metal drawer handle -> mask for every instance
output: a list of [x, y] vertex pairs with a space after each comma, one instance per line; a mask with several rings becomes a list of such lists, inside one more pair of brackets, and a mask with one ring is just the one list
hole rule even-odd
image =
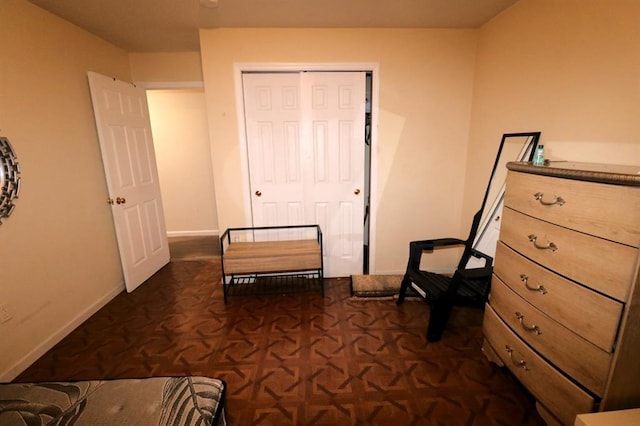
[[523, 370], [528, 371], [529, 369], [526, 364], [526, 361], [522, 360], [516, 360], [513, 358], [513, 354], [514, 350], [510, 345], [505, 345], [505, 348], [511, 359], [511, 362], [516, 366], [523, 369]]
[[524, 315], [523, 315], [519, 312], [515, 312], [515, 315], [517, 319], [520, 323], [523, 329], [528, 332], [533, 332], [537, 334], [538, 335], [542, 334], [541, 330], [540, 329], [537, 325], [529, 326], [524, 323]]
[[533, 243], [534, 247], [541, 250], [550, 250], [555, 252], [558, 248], [553, 242], [550, 242], [543, 246], [544, 245], [539, 245], [537, 242], [537, 236], [534, 234], [530, 234], [528, 237], [529, 241]]
[[542, 192], [538, 192], [534, 194], [534, 198], [542, 204], [542, 205], [547, 206], [557, 205], [561, 206], [565, 204], [566, 201], [561, 197], [557, 196], [554, 196], [553, 200], [548, 202], [543, 200], [544, 195]]
[[531, 287], [528, 283], [528, 276], [524, 274], [521, 274], [520, 277], [521, 280], [524, 284], [527, 290], [540, 292], [543, 295], [548, 293], [547, 289], [543, 286], [539, 284], [537, 287]]

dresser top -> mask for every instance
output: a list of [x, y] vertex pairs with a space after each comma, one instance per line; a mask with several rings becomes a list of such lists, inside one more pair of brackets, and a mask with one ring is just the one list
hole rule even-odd
[[507, 163], [507, 169], [515, 171], [578, 180], [629, 186], [640, 186], [640, 166], [633, 166], [606, 164], [570, 162], [566, 161], [550, 162], [544, 166], [535, 166], [530, 162], [511, 162]]

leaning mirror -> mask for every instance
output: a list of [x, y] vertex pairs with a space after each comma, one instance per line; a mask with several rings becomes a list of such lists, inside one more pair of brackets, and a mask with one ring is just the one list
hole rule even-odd
[[13, 200], [18, 197], [20, 186], [20, 173], [18, 164], [15, 153], [8, 139], [0, 136], [0, 224], [2, 224], [2, 220], [7, 217], [12, 213], [15, 206]]
[[[504, 134], [501, 140], [489, 183], [483, 203], [483, 211], [479, 227], [474, 240], [473, 248], [494, 258], [500, 227], [507, 171], [506, 164], [511, 161], [531, 161], [540, 138], [540, 132], [528, 132], [526, 133], [510, 133]], [[472, 257], [467, 266], [472, 266], [478, 260]]]

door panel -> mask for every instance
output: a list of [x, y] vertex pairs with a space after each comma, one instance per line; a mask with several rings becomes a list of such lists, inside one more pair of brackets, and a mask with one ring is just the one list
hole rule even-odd
[[94, 73], [88, 74], [96, 123], [102, 154], [109, 195], [115, 201], [112, 205], [112, 211], [123, 271], [127, 291], [132, 291], [169, 261], [169, 252], [154, 151], [145, 92], [130, 84]]
[[362, 274], [363, 259], [364, 209], [364, 166], [365, 90], [365, 73], [351, 72], [332, 72], [330, 73], [303, 73], [301, 77], [303, 94], [306, 89], [311, 97], [310, 108], [306, 112], [310, 119], [313, 137], [313, 153], [312, 158], [314, 175], [306, 179], [308, 190], [306, 191], [307, 203], [311, 205], [323, 205], [325, 214], [320, 217], [314, 217], [312, 223], [320, 223], [325, 234], [324, 255], [325, 266], [328, 270], [327, 276], [332, 277]]
[[[251, 119], [246, 120], [253, 216], [254, 226], [297, 225], [304, 223], [303, 202], [304, 185], [302, 179], [302, 168], [300, 152], [300, 124], [298, 74], [277, 74], [267, 82], [261, 74], [243, 75], [243, 82], [245, 90], [245, 115]], [[274, 238], [273, 234], [257, 234], [257, 238]]]

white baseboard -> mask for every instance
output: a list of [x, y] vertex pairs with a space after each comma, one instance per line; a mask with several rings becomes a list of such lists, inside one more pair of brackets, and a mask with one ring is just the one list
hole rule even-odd
[[121, 283], [83, 311], [64, 326], [45, 340], [6, 371], [0, 373], [0, 383], [5, 382], [10, 382], [47, 352], [79, 326], [124, 290], [125, 288], [124, 282]]
[[219, 230], [196, 230], [194, 231], [167, 231], [167, 237], [180, 237], [201, 236], [219, 236]]

